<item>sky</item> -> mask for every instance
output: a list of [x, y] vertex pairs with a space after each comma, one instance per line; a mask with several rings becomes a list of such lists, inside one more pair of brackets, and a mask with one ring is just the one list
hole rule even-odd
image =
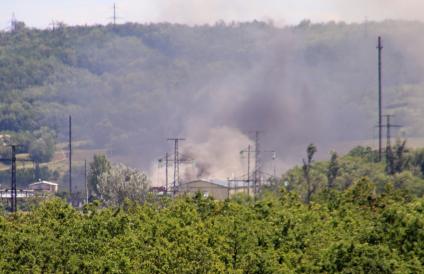
[[309, 19], [313, 22], [340, 21], [351, 22], [361, 22], [365, 20], [403, 19], [408, 20], [423, 20], [424, 0], [114, 0], [0, 0], [0, 29], [5, 29], [9, 26], [13, 13], [17, 20], [25, 22], [29, 27], [46, 28], [54, 21], [62, 22], [68, 25], [103, 24], [110, 22], [113, 12], [113, 4], [116, 3], [118, 20], [119, 23], [132, 22], [146, 23], [157, 22], [168, 22], [190, 24], [212, 24], [220, 20], [228, 22], [235, 21], [249, 21], [253, 20], [272, 21], [278, 25], [290, 25], [299, 23], [302, 19]]

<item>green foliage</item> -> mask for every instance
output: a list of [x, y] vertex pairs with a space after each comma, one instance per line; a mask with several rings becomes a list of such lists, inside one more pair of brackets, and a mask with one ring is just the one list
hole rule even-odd
[[306, 198], [305, 198], [307, 203], [309, 203], [311, 199], [312, 194], [316, 191], [317, 185], [315, 182], [312, 182], [311, 173], [312, 161], [313, 157], [317, 150], [315, 145], [313, 144], [309, 144], [306, 151], [307, 153], [307, 158], [306, 162], [303, 158], [303, 167], [302, 165], [304, 179], [305, 179], [307, 186]]
[[328, 189], [330, 189], [334, 187], [334, 182], [336, 178], [339, 174], [339, 169], [340, 169], [339, 165], [338, 160], [337, 161], [338, 156], [336, 152], [332, 152], [331, 154], [331, 158], [329, 164], [327, 172], [327, 181], [328, 181], [327, 185]]
[[358, 146], [354, 148], [348, 153], [349, 156], [356, 157], [366, 160], [369, 162], [377, 162], [378, 160], [378, 151], [374, 150], [370, 147], [369, 146], [365, 147], [361, 146]]
[[55, 148], [55, 133], [47, 128], [43, 127], [39, 130], [35, 131], [34, 135], [35, 139], [29, 146], [29, 152], [32, 160], [38, 163], [47, 162], [51, 160], [54, 154]]
[[[56, 171], [52, 171], [48, 169], [49, 168], [44, 166], [38, 168], [40, 169], [35, 168], [31, 165], [27, 165], [17, 170], [17, 184], [18, 188], [26, 189], [29, 183], [34, 182], [40, 179], [55, 181], [59, 180], [60, 174]], [[7, 170], [0, 171], [0, 179], [1, 187], [9, 189], [10, 188], [11, 174], [10, 169], [5, 169]]]
[[99, 182], [100, 178], [103, 174], [107, 174], [111, 169], [111, 164], [105, 155], [101, 154], [97, 154], [93, 156], [93, 160], [90, 164], [89, 162], [88, 184], [90, 196], [91, 195], [95, 197], [100, 197]]
[[[286, 172], [281, 178], [280, 185], [288, 184], [287, 189], [294, 190], [303, 196], [307, 197], [310, 192], [312, 200], [315, 194], [319, 196], [326, 189], [331, 189], [344, 190], [355, 184], [359, 180], [366, 178], [376, 184], [376, 192], [383, 192], [387, 184], [391, 184], [397, 189], [401, 189], [409, 193], [413, 196], [423, 197], [424, 193], [424, 179], [421, 169], [423, 165], [422, 149], [415, 150], [407, 148], [405, 142], [398, 142], [393, 148], [393, 172], [388, 172], [388, 162], [377, 162], [378, 152], [368, 147], [357, 147], [353, 149], [345, 156], [339, 157], [333, 153], [329, 161], [323, 161], [313, 162], [309, 167], [305, 161], [301, 167], [296, 167]], [[309, 173], [310, 183], [305, 175], [305, 162]], [[311, 185], [315, 187], [311, 194], [310, 189]]]
[[[135, 148], [128, 145], [144, 140], [148, 145], [164, 134], [164, 128], [179, 128], [186, 118], [208, 110], [202, 103], [212, 104], [219, 98], [214, 90], [230, 90], [227, 86], [238, 85], [237, 98], [246, 98], [251, 90], [240, 83], [248, 76], [265, 91], [272, 88], [266, 85], [277, 80], [266, 71], [288, 67], [286, 83], [288, 90], [300, 91], [298, 75], [315, 75], [305, 86], [314, 88], [312, 93], [299, 99], [287, 117], [296, 116], [298, 106], [306, 116], [304, 128], [309, 128], [316, 121], [303, 106], [311, 106], [306, 100], [316, 91], [321, 99], [315, 114], [328, 109], [335, 110], [340, 104], [352, 109], [361, 115], [356, 121], [351, 117], [337, 117], [338, 111], [331, 112], [336, 118], [320, 131], [326, 137], [329, 130], [341, 139], [365, 137], [369, 124], [362, 123], [374, 117], [374, 93], [369, 91], [375, 88], [372, 67], [359, 67], [369, 62], [372, 55], [369, 46], [379, 34], [389, 41], [390, 62], [401, 66], [387, 66], [385, 77], [398, 80], [387, 81], [385, 92], [395, 106], [394, 111], [399, 120], [408, 121], [408, 134], [421, 137], [424, 133], [419, 118], [423, 116], [421, 98], [423, 67], [416, 55], [420, 53], [424, 40], [419, 34], [424, 24], [417, 22], [389, 22], [358, 24], [334, 23], [314, 24], [306, 20], [296, 26], [280, 28], [261, 22], [254, 22], [197, 26], [193, 27], [175, 24], [125, 24], [117, 26], [67, 26], [60, 24], [53, 30], [36, 30], [19, 23], [14, 31], [0, 31], [0, 90], [2, 97], [0, 104], [0, 132], [31, 133], [45, 126], [56, 132], [58, 138], [64, 139], [66, 116], [71, 113], [75, 120], [74, 129], [82, 138], [91, 141], [91, 145], [129, 153]], [[253, 109], [242, 104], [244, 99], [237, 104], [224, 106], [223, 113], [238, 113], [236, 108]], [[403, 41], [409, 40], [412, 34], [415, 38], [409, 51], [400, 51]], [[346, 120], [360, 125], [359, 129], [346, 128]], [[337, 81], [327, 82], [325, 75], [333, 74]], [[283, 127], [288, 131], [290, 123], [283, 122]], [[154, 151], [145, 158], [152, 158], [158, 151]], [[282, 106], [276, 104], [275, 111], [281, 111]], [[164, 113], [175, 113], [171, 119]], [[293, 56], [279, 60], [278, 56]], [[243, 120], [232, 116], [230, 120]], [[44, 146], [37, 141], [35, 147]], [[215, 83], [222, 83], [222, 87], [217, 87]], [[264, 71], [265, 77], [257, 71]]]
[[130, 168], [120, 164], [113, 166], [106, 172], [104, 172], [97, 178], [98, 182], [97, 189], [102, 200], [108, 205], [122, 205], [126, 199], [133, 201], [141, 202], [145, 201], [149, 187], [149, 183], [145, 174], [135, 169]]
[[[408, 201], [400, 199], [398, 194], [389, 189], [381, 195], [375, 194], [375, 186], [368, 180], [362, 180], [343, 192], [332, 191], [331, 198], [306, 205], [296, 194], [282, 189], [280, 193], [264, 193], [262, 198], [255, 201], [247, 197], [218, 201], [198, 195], [173, 199], [166, 198], [141, 204], [127, 201], [120, 207], [101, 208], [98, 203], [87, 204], [82, 212], [75, 210], [61, 200], [46, 201], [30, 212], [0, 215], [0, 272], [80, 272], [198, 273], [413, 273], [422, 272], [424, 261], [424, 202], [422, 198]], [[338, 200], [337, 206], [329, 206], [330, 201]]]

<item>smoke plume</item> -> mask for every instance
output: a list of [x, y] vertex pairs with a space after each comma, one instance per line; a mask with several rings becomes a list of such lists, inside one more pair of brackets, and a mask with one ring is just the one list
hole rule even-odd
[[[115, 31], [120, 35], [106, 36], [100, 46], [88, 40], [76, 49], [84, 69], [71, 71], [65, 79], [48, 88], [59, 90], [61, 100], [68, 102], [76, 124], [75, 135], [90, 139], [95, 147], [106, 148], [113, 161], [121, 161], [131, 166], [150, 170], [154, 182], [163, 183], [164, 169], [158, 169], [157, 159], [173, 151], [172, 143], [166, 140], [171, 137], [185, 137], [180, 154], [195, 161], [183, 165], [181, 172], [182, 179], [240, 177], [246, 174], [246, 159], [239, 156], [241, 150], [254, 143], [253, 131], [261, 130], [260, 149], [277, 152], [278, 161], [272, 161], [270, 153], [261, 154], [265, 172], [270, 173], [276, 164], [277, 174], [289, 166], [300, 162], [309, 143], [316, 143], [322, 158], [339, 143], [375, 138], [377, 71], [376, 36], [384, 36], [384, 64], [385, 108], [394, 103], [406, 103], [407, 96], [400, 96], [399, 88], [406, 90], [421, 84], [424, 73], [424, 60], [421, 53], [424, 39], [417, 35], [422, 27], [421, 23], [389, 22], [381, 23], [354, 24], [334, 23], [312, 25], [306, 22], [294, 27], [279, 28], [259, 22], [197, 27], [170, 25], [123, 26]], [[421, 136], [424, 132], [411, 117], [411, 112], [406, 113], [399, 109], [391, 109], [411, 135]], [[406, 39], [414, 39], [415, 43], [402, 48]], [[419, 102], [420, 94], [414, 92], [414, 102]]]

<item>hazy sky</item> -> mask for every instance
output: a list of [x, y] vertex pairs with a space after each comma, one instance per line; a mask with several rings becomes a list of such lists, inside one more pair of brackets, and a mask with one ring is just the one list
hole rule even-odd
[[117, 12], [121, 22], [161, 22], [165, 21], [192, 24], [213, 23], [218, 20], [231, 21], [243, 21], [256, 19], [263, 20], [271, 19], [278, 24], [296, 24], [303, 19], [307, 18], [315, 22], [319, 22], [332, 20], [337, 21], [342, 20], [348, 22], [369, 20], [400, 19], [419, 20], [424, 17], [421, 13], [424, 9], [424, 0], [114, 0], [0, 0], [0, 28], [5, 29], [9, 25], [13, 12], [17, 19], [23, 21], [28, 25], [42, 28], [46, 27], [53, 21], [60, 21], [70, 25], [81, 24], [108, 23], [111, 19], [113, 2], [117, 4]]

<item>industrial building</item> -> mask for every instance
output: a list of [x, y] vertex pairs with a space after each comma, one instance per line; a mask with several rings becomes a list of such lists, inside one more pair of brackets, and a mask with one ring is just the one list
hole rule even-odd
[[35, 192], [52, 193], [56, 193], [58, 190], [58, 184], [52, 182], [41, 180], [40, 181], [32, 183], [29, 185], [29, 189], [35, 191]]
[[[199, 192], [208, 197], [212, 197], [219, 200], [224, 200], [228, 198], [237, 193], [248, 193], [247, 183], [248, 182], [243, 181], [221, 180], [199, 179], [191, 181], [182, 183], [178, 189], [178, 194], [194, 194]], [[253, 194], [253, 188], [251, 188], [249, 192], [251, 194]]]

